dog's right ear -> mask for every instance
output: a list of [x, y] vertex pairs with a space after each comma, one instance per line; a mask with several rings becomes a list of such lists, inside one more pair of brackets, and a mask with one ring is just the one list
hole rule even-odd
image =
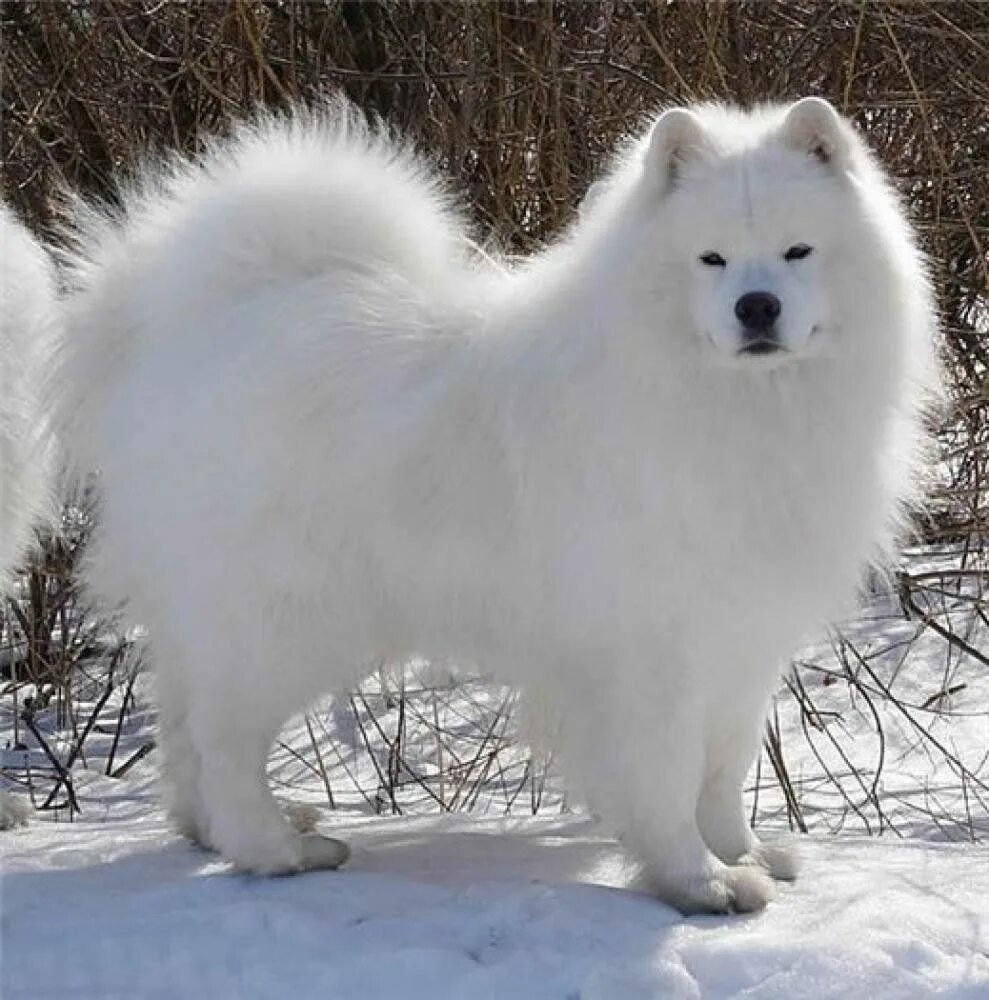
[[662, 195], [675, 187], [680, 172], [684, 164], [703, 150], [708, 142], [704, 127], [697, 115], [684, 108], [674, 108], [663, 113], [656, 122], [652, 130], [645, 159], [645, 171], [650, 184], [654, 186], [657, 194]]

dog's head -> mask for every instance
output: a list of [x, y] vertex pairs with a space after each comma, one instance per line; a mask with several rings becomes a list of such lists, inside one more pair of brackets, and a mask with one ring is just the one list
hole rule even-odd
[[658, 118], [643, 146], [638, 212], [656, 219], [644, 251], [677, 287], [678, 324], [687, 323], [713, 359], [738, 366], [776, 367], [817, 351], [832, 336], [845, 299], [859, 294], [849, 283], [864, 235], [861, 194], [855, 190], [855, 165], [864, 155], [853, 130], [825, 100], [810, 97], [785, 108], [767, 108], [748, 113], [713, 107], [668, 110]]

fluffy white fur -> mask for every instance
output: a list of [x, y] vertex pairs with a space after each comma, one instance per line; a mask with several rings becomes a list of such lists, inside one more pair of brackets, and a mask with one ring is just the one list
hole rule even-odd
[[[345, 852], [336, 841], [301, 836], [281, 815], [264, 780], [264, 756], [284, 719], [323, 692], [356, 682], [372, 662], [420, 655], [482, 665], [554, 709], [569, 775], [621, 832], [656, 894], [687, 912], [760, 909], [771, 895], [770, 876], [793, 877], [792, 858], [756, 839], [744, 817], [740, 788], [758, 746], [765, 707], [789, 652], [853, 599], [865, 566], [888, 547], [912, 488], [923, 436], [920, 403], [937, 386], [931, 296], [914, 240], [883, 175], [849, 125], [821, 100], [745, 113], [718, 107], [670, 110], [619, 157], [565, 240], [521, 266], [476, 264], [464, 226], [430, 171], [403, 147], [343, 106], [248, 127], [198, 161], [153, 174], [128, 196], [122, 217], [83, 219], [62, 386], [67, 426], [78, 460], [103, 472], [103, 534], [92, 568], [97, 587], [151, 627], [175, 817], [183, 829], [248, 870], [278, 872], [338, 864]], [[753, 289], [774, 292], [782, 303], [776, 354], [742, 355], [735, 299]], [[782, 259], [796, 243], [814, 248], [803, 261]], [[698, 260], [716, 250], [725, 267]]]
[[42, 387], [48, 378], [56, 337], [58, 310], [52, 264], [47, 254], [9, 209], [0, 204], [0, 589], [32, 538], [32, 525], [51, 514], [49, 486], [52, 469], [52, 449]]

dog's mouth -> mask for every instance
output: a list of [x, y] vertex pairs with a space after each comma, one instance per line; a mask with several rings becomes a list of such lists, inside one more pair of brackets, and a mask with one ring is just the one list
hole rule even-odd
[[759, 356], [763, 356], [786, 351], [779, 341], [771, 338], [758, 338], [749, 341], [737, 351], [738, 355]]

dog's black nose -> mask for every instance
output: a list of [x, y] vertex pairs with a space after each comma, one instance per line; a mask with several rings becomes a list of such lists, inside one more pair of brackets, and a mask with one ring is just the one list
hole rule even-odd
[[734, 312], [744, 328], [748, 331], [768, 331], [781, 313], [781, 304], [778, 298], [771, 293], [763, 291], [745, 293], [735, 303]]

